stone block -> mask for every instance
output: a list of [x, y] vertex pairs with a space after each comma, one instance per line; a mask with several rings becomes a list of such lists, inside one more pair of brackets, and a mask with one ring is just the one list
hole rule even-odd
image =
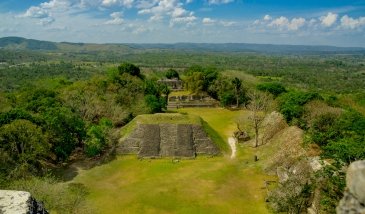
[[141, 141], [140, 150], [138, 154], [139, 157], [159, 157], [160, 149], [160, 129], [159, 125], [155, 124], [142, 124], [138, 126], [143, 130], [143, 137]]
[[175, 156], [182, 157], [195, 157], [195, 150], [193, 146], [192, 132], [192, 128], [191, 125], [185, 124], [178, 124], [177, 127], [177, 140], [175, 146]]
[[346, 184], [348, 188], [350, 193], [354, 195], [359, 201], [360, 203], [365, 204], [365, 161], [358, 161], [351, 163], [347, 171], [346, 180]]
[[160, 124], [160, 156], [165, 157], [170, 157], [175, 156], [175, 147], [177, 140], [177, 125], [175, 124]]

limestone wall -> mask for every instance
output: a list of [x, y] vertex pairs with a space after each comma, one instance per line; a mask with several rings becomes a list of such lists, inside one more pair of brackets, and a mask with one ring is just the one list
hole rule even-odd
[[178, 157], [193, 158], [197, 155], [202, 154], [211, 155], [215, 155], [219, 154], [219, 150], [217, 147], [205, 132], [201, 126], [189, 124], [141, 124], [137, 125], [137, 128], [126, 138], [119, 139], [119, 144], [117, 149], [117, 153], [122, 154], [138, 154], [139, 157], [144, 158], [169, 157]]
[[48, 214], [48, 212], [44, 209], [43, 204], [38, 202], [33, 198], [29, 192], [18, 191], [4, 190], [0, 190], [0, 213], [3, 214]]
[[346, 180], [346, 189], [344, 195], [337, 208], [337, 214], [365, 214], [365, 161], [357, 161], [352, 163], [349, 167], [347, 171]]

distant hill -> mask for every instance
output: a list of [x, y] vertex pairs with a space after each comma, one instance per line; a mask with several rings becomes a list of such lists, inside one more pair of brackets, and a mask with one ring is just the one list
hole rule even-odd
[[365, 48], [355, 47], [316, 46], [298, 45], [283, 45], [261, 44], [235, 43], [223, 43], [219, 44], [207, 43], [186, 43], [164, 44], [100, 44], [78, 43], [62, 42], [60, 43], [21, 38], [22, 37], [5, 37], [0, 39], [0, 48], [14, 50], [33, 50], [37, 51], [39, 50], [44, 51], [82, 53], [110, 52], [117, 53], [123, 52], [124, 54], [155, 50], [181, 51], [200, 52], [209, 52], [252, 53], [283, 54], [365, 54]]
[[322, 54], [351, 53], [365, 53], [365, 48], [357, 47], [346, 47], [324, 46], [293, 45], [284, 45], [262, 44], [235, 43], [223, 43], [219, 44], [207, 43], [177, 43], [175, 44], [130, 44], [130, 47], [142, 49], [162, 49], [181, 50], [185, 50], [223, 52], [248, 52], [263, 53], [286, 54]]
[[0, 46], [1, 48], [23, 50], [23, 49], [28, 50], [58, 50], [57, 45], [53, 42], [35, 40], [31, 39], [27, 39], [19, 37], [3, 37], [5, 38], [0, 38]]

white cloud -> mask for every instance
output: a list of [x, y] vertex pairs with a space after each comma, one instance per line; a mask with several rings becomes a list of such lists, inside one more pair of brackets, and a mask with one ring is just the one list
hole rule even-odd
[[46, 10], [40, 7], [33, 6], [31, 7], [27, 10], [23, 16], [23, 17], [38, 18], [46, 18], [50, 16], [49, 12]]
[[282, 28], [286, 26], [288, 26], [289, 22], [288, 18], [287, 18], [283, 16], [280, 17], [275, 19], [270, 23], [269, 24], [268, 26], [273, 27], [278, 27]]
[[306, 20], [303, 18], [293, 18], [289, 24], [288, 27], [291, 30], [297, 30], [303, 26], [305, 24]]
[[142, 0], [138, 1], [138, 2], [136, 6], [136, 8], [141, 9], [145, 9], [150, 8], [154, 6], [158, 3], [158, 0]]
[[210, 18], [203, 18], [202, 23], [206, 25], [211, 25], [217, 22], [215, 21], [217, 20], [214, 20]]
[[175, 8], [172, 12], [172, 17], [176, 18], [177, 17], [184, 17], [187, 13], [188, 12], [184, 9], [180, 7]]
[[102, 0], [102, 5], [107, 7], [116, 6], [124, 6], [128, 8], [131, 8], [134, 2], [134, 0]]
[[337, 20], [338, 15], [331, 12], [330, 12], [325, 16], [320, 17], [321, 22], [323, 26], [330, 27], [335, 24], [335, 23]]
[[41, 3], [40, 5], [43, 9], [52, 10], [66, 10], [72, 6], [75, 2], [70, 2], [73, 0], [50, 0], [52, 1]]
[[365, 26], [365, 17], [360, 17], [356, 19], [353, 18], [348, 16], [349, 15], [344, 15], [341, 19], [341, 26], [344, 28], [354, 29], [363, 26]]
[[221, 21], [218, 23], [225, 27], [228, 27], [233, 26], [237, 24], [237, 22], [233, 21]]
[[157, 21], [161, 21], [165, 18], [170, 18], [170, 28], [176, 24], [187, 24], [191, 25], [197, 18], [192, 11], [188, 11], [182, 7], [184, 5], [178, 0], [161, 0], [159, 1], [151, 0], [149, 1], [144, 1], [136, 7], [142, 8], [138, 12], [138, 14], [145, 15], [151, 15], [149, 19], [150, 22]]
[[208, 0], [208, 3], [211, 4], [226, 4], [234, 2], [234, 0]]
[[282, 16], [279, 18], [275, 19], [270, 23], [267, 25], [273, 27], [277, 27], [282, 30], [286, 30], [284, 29], [295, 31], [302, 27], [306, 22], [306, 20], [305, 19], [300, 17], [301, 18], [294, 18], [291, 20], [290, 20], [287, 18]]
[[43, 25], [44, 26], [48, 25], [54, 22], [56, 20], [52, 17], [46, 17], [48, 18], [44, 18], [40, 20], [39, 24]]
[[123, 14], [122, 12], [115, 12], [111, 14], [110, 15], [110, 16], [112, 19], [105, 22], [104, 24], [111, 25], [120, 25], [124, 24], [124, 19], [122, 18]]
[[269, 15], [265, 15], [263, 19], [264, 21], [268, 21], [272, 20], [272, 17]]

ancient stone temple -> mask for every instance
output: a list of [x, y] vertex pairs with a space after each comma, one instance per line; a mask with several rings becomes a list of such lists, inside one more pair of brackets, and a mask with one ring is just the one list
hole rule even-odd
[[119, 141], [117, 152], [119, 154], [136, 154], [141, 158], [177, 157], [188, 158], [193, 158], [200, 154], [211, 155], [218, 155], [220, 152], [218, 148], [206, 133], [202, 126], [199, 124], [179, 123], [179, 120], [174, 120], [175, 117], [171, 117], [174, 122], [166, 123], [166, 121], [162, 121], [161, 123], [144, 123], [136, 122], [138, 123], [132, 132], [127, 136], [122, 137]]

